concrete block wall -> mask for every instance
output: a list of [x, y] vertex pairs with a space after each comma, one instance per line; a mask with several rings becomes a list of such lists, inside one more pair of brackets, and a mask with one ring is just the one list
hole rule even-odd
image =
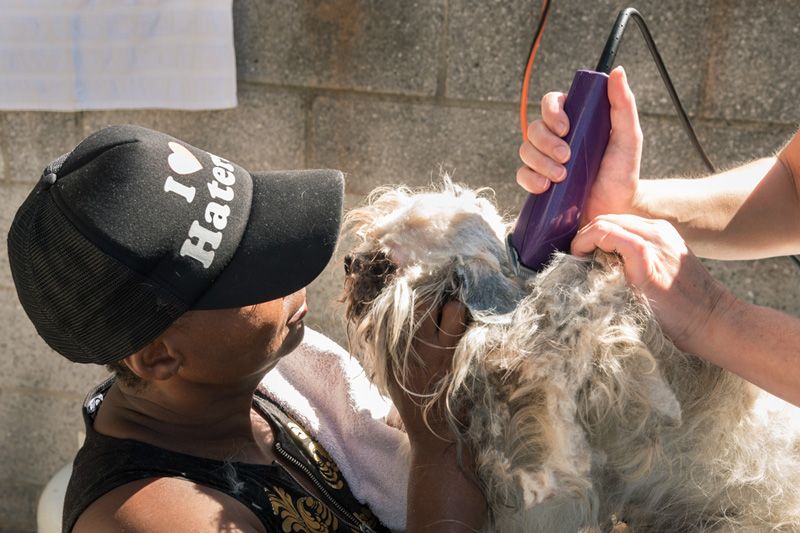
[[[518, 86], [541, 0], [234, 0], [239, 106], [235, 110], [194, 112], [152, 110], [68, 113], [0, 112], [0, 228], [5, 235], [16, 210], [45, 165], [97, 128], [122, 121], [159, 129], [255, 169], [334, 167], [346, 171], [348, 207], [357, 204], [374, 186], [392, 183], [423, 185], [436, 178], [441, 167], [469, 185], [493, 187], [503, 211], [515, 214], [525, 197], [514, 183], [519, 139], [516, 106]], [[776, 151], [795, 130], [800, 117], [800, 10], [793, 0], [762, 3], [739, 0], [678, 1], [555, 0], [533, 76], [531, 116], [540, 95], [549, 90], [567, 90], [575, 68], [593, 67], [618, 9], [633, 4], [645, 15], [685, 105], [692, 113], [700, 137], [714, 163], [722, 168]], [[17, 302], [4, 250], [0, 257], [0, 531], [34, 531], [36, 498], [46, 480], [75, 454], [80, 426], [79, 403], [88, 387], [106, 374], [102, 368], [72, 365], [50, 351], [38, 337]], [[618, 62], [625, 66], [637, 96], [645, 137], [643, 175], [650, 178], [703, 174], [703, 167], [682, 131], [642, 39], [633, 28], [625, 36]], [[800, 311], [800, 271], [786, 258], [749, 262], [708, 262], [711, 271], [743, 298], [799, 315]], [[336, 301], [341, 285], [341, 253], [309, 290], [309, 324], [342, 341], [341, 310]]]

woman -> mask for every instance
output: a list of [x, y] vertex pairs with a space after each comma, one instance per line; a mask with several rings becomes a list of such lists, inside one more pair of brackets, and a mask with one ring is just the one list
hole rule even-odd
[[[306, 430], [260, 388], [264, 376], [304, 341], [305, 287], [322, 271], [333, 253], [341, 216], [343, 180], [338, 170], [250, 173], [236, 164], [158, 132], [132, 126], [116, 126], [98, 131], [50, 165], [16, 216], [9, 234], [10, 263], [20, 301], [42, 337], [58, 352], [76, 363], [110, 364], [117, 375], [91, 392], [83, 409], [88, 437], [76, 460], [65, 503], [64, 530], [78, 532], [115, 531], [338, 531], [383, 529], [368, 508], [354, 498], [331, 459]], [[479, 528], [485, 517], [484, 501], [472, 477], [459, 467], [449, 441], [432, 433], [408, 395], [396, 387], [393, 395], [411, 444], [407, 530], [452, 531]], [[463, 308], [454, 302], [426, 322], [415, 342], [422, 357], [434, 363], [418, 373], [418, 390], [423, 390], [450, 356], [463, 327]]]

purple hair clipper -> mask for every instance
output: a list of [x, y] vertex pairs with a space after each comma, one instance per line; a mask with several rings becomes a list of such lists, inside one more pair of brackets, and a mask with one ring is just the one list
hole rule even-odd
[[[528, 196], [509, 241], [523, 267], [536, 271], [541, 270], [555, 251], [568, 252], [571, 242], [579, 227], [581, 214], [598, 172], [610, 135], [610, 106], [607, 94], [608, 75], [611, 70], [621, 39], [629, 19], [636, 20], [670, 92], [671, 97], [681, 113], [681, 117], [697, 146], [699, 145], [667, 74], [666, 69], [640, 13], [632, 8], [626, 8], [619, 13], [595, 70], [577, 70], [566, 99], [565, 110], [570, 122], [570, 131], [565, 139], [570, 146], [571, 156], [566, 165], [567, 175], [561, 183], [552, 184], [544, 194]], [[523, 82], [523, 97], [521, 101], [521, 120], [524, 136], [527, 122], [524, 109], [527, 102], [527, 80], [535, 51], [547, 16], [549, 1], [543, 5], [542, 15]]]
[[568, 252], [571, 241], [577, 232], [583, 208], [595, 179], [610, 136], [610, 107], [607, 95], [608, 74], [589, 70], [577, 70], [566, 99], [565, 110], [570, 122], [570, 130], [565, 140], [570, 145], [571, 156], [566, 165], [567, 177], [560, 183], [553, 183], [544, 194], [528, 196], [510, 239], [522, 265], [537, 272], [542, 268], [554, 251]]

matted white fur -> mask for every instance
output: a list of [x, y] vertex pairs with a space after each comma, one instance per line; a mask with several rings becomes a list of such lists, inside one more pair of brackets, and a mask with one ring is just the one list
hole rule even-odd
[[431, 404], [439, 393], [447, 396], [449, 422], [459, 435], [458, 445], [472, 448], [479, 477], [490, 508], [490, 528], [499, 531], [608, 531], [618, 517], [635, 532], [718, 531], [800, 531], [800, 410], [773, 397], [725, 371], [679, 350], [663, 335], [646, 302], [629, 289], [617, 257], [598, 253], [591, 261], [558, 254], [544, 271], [535, 275], [521, 273], [507, 252], [505, 237], [511, 226], [502, 220], [489, 198], [445, 179], [442, 187], [415, 192], [405, 188], [384, 188], [373, 192], [367, 205], [349, 212], [345, 228], [358, 241], [348, 267], [347, 297], [351, 350], [383, 393], [391, 372], [402, 385], [409, 362], [417, 359], [410, 342], [420, 321], [419, 302], [439, 303], [454, 297], [468, 305], [472, 319], [455, 352], [452, 369], [424, 401]]

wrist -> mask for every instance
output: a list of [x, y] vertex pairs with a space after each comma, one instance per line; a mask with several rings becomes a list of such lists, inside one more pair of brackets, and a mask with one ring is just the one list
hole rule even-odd
[[445, 468], [452, 467], [458, 469], [464, 468], [471, 472], [474, 465], [472, 450], [463, 441], [461, 446], [453, 437], [443, 438], [432, 434], [428, 434], [422, 437], [409, 437], [412, 464], [421, 465], [437, 465]]
[[748, 313], [748, 309], [752, 304], [741, 300], [736, 297], [720, 284], [718, 288], [718, 293], [715, 299], [704, 328], [697, 330], [691, 342], [688, 351], [719, 366], [726, 367], [725, 356], [730, 353], [730, 343], [736, 343], [736, 337], [741, 329], [740, 319]]
[[645, 218], [653, 218], [652, 199], [654, 195], [652, 189], [652, 180], [639, 180], [637, 184], [630, 201], [628, 214], [631, 214]]
[[487, 515], [487, 506], [480, 484], [475, 476], [471, 455], [465, 448], [463, 456], [459, 457], [455, 444], [435, 450], [428, 448], [412, 449], [409, 477], [407, 520], [407, 529], [408, 533], [420, 531], [433, 532], [463, 532], [480, 530], [485, 526]]
[[460, 447], [454, 442], [444, 443], [440, 442], [427, 446], [416, 446], [412, 444], [410, 458], [410, 470], [416, 475], [428, 476], [432, 475], [440, 482], [446, 479], [456, 482], [460, 486], [469, 486], [476, 490], [481, 486], [475, 471], [475, 464], [472, 450], [466, 445]]
[[440, 456], [444, 457], [449, 453], [454, 453], [456, 446], [455, 440], [449, 432], [444, 433], [440, 432], [436, 433], [429, 431], [416, 431], [408, 434], [412, 454], [429, 457]]

